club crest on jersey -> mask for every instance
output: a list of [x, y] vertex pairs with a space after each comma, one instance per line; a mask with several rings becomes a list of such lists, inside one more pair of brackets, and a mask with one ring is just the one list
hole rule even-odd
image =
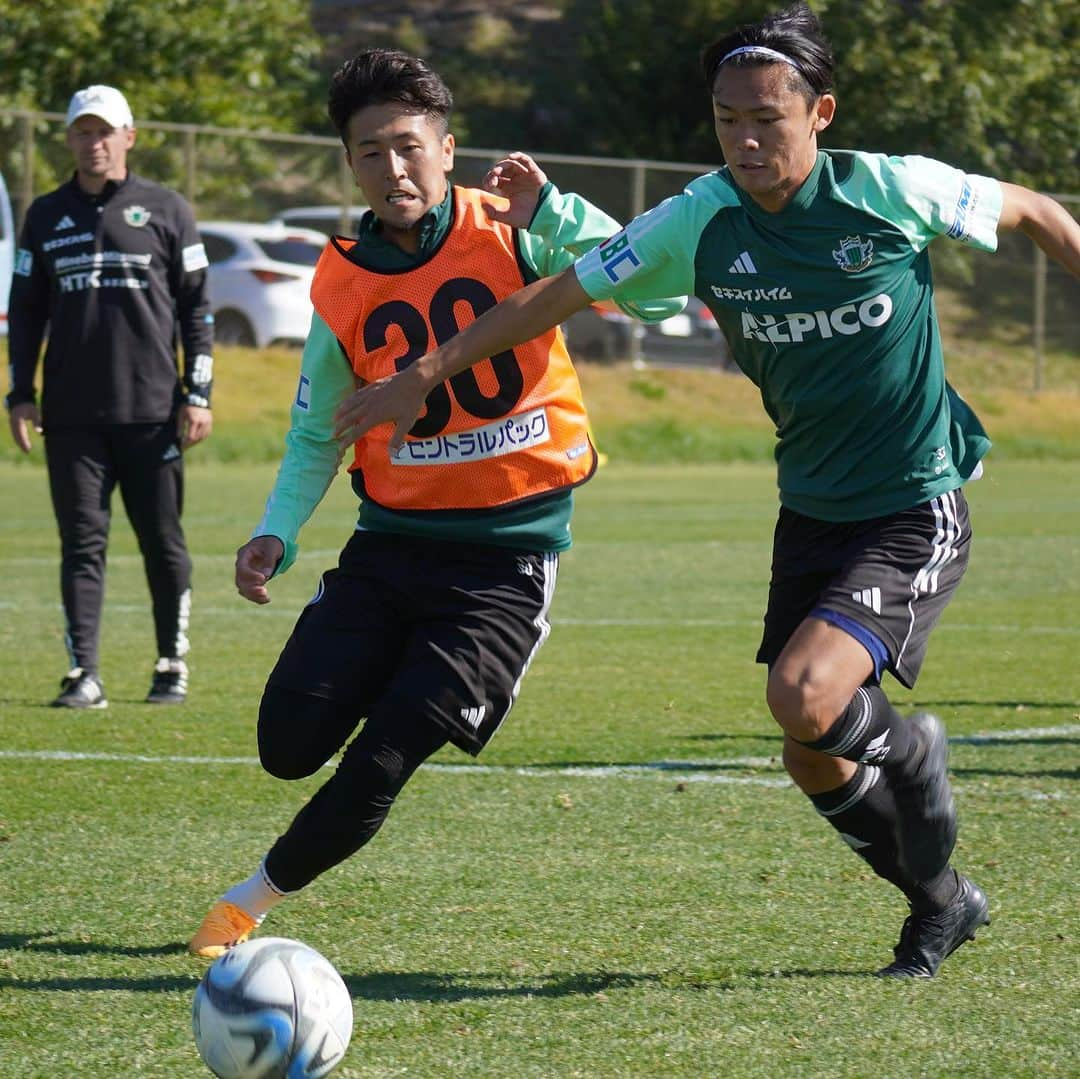
[[125, 221], [129, 226], [140, 228], [146, 225], [149, 221], [151, 217], [151, 212], [144, 207], [139, 205], [133, 205], [123, 209], [123, 216]]
[[853, 273], [861, 271], [871, 263], [873, 256], [873, 244], [871, 240], [864, 240], [860, 235], [845, 237], [840, 243], [839, 249], [832, 252], [833, 257], [840, 269], [847, 273]]

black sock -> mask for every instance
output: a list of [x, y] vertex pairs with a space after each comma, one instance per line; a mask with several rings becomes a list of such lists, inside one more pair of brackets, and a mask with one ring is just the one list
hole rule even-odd
[[891, 772], [902, 768], [912, 757], [918, 745], [911, 732], [905, 719], [892, 707], [879, 685], [860, 686], [843, 712], [822, 738], [801, 744], [819, 752], [857, 762], [879, 764]]
[[838, 789], [808, 796], [815, 808], [877, 875], [893, 884], [903, 892], [914, 910], [920, 913], [933, 913], [944, 908], [955, 896], [958, 885], [955, 873], [950, 866], [931, 881], [918, 882], [913, 880], [900, 865], [895, 837], [896, 811], [895, 800], [882, 769], [860, 764], [853, 777]]

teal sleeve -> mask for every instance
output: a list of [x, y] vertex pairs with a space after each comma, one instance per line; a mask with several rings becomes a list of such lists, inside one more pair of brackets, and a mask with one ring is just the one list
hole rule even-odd
[[943, 235], [982, 250], [995, 251], [997, 246], [997, 227], [1003, 203], [1003, 194], [999, 182], [993, 178], [966, 173], [934, 159], [920, 156], [893, 157], [859, 152], [854, 155], [855, 165], [850, 174], [838, 187], [839, 198], [900, 228], [916, 250], [923, 250], [936, 236]]
[[339, 467], [342, 451], [333, 437], [333, 416], [338, 405], [355, 387], [355, 378], [336, 338], [323, 320], [315, 313], [304, 348], [297, 392], [290, 411], [290, 427], [285, 439], [285, 451], [274, 486], [267, 500], [263, 516], [252, 536], [273, 535], [283, 542], [285, 553], [274, 574], [284, 573], [296, 560], [298, 534], [325, 494]]
[[[551, 183], [542, 192], [541, 199], [527, 231], [521, 229], [520, 246], [523, 257], [538, 277], [547, 277], [558, 273], [573, 265], [576, 259], [592, 250], [619, 230], [619, 222], [575, 193], [563, 194]], [[686, 294], [647, 299], [643, 302], [615, 302], [625, 313], [643, 322], [658, 322], [680, 312], [686, 304]]]
[[575, 263], [575, 272], [583, 289], [595, 301], [613, 299], [625, 308], [659, 297], [691, 294], [694, 287], [695, 256], [701, 232], [715, 210], [703, 198], [691, 196], [689, 189], [681, 195], [670, 198], [635, 219], [606, 243], [583, 256]]

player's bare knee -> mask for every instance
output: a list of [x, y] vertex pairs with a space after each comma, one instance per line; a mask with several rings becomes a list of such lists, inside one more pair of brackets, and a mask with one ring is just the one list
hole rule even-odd
[[771, 670], [766, 687], [766, 700], [770, 711], [776, 721], [790, 737], [800, 742], [814, 741], [822, 736], [834, 722], [838, 713], [832, 709], [826, 687], [818, 681], [809, 667], [797, 668], [780, 664]]

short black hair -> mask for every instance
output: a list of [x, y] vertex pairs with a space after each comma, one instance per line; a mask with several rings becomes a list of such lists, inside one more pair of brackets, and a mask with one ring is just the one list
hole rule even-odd
[[[757, 22], [741, 25], [706, 48], [702, 54], [702, 63], [707, 87], [710, 93], [724, 58], [733, 50], [749, 46], [761, 46], [782, 53], [793, 61], [794, 66], [788, 65], [792, 75], [792, 88], [802, 93], [809, 103], [833, 89], [834, 61], [832, 49], [816, 16], [805, 3], [796, 3]], [[732, 57], [727, 63], [737, 67], [755, 66], [774, 61], [767, 56], [751, 52]]]
[[342, 64], [331, 78], [328, 96], [328, 114], [342, 141], [347, 144], [347, 128], [352, 115], [368, 106], [398, 102], [441, 123], [444, 135], [448, 127], [453, 101], [451, 92], [438, 74], [419, 58], [395, 49], [376, 48], [361, 53]]

